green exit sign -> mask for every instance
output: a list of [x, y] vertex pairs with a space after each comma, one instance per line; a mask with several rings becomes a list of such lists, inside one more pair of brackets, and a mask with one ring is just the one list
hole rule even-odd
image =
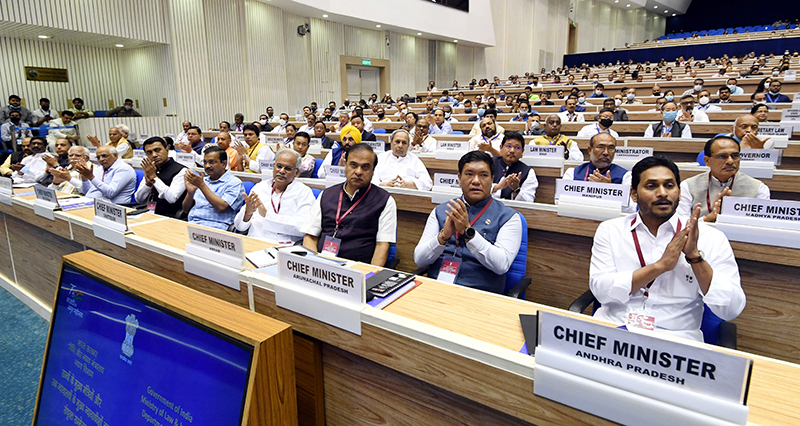
[[362, 59], [362, 65], [371, 66], [371, 59]]

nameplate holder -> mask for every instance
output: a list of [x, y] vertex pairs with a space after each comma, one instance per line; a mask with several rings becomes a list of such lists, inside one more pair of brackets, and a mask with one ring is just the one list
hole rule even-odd
[[278, 250], [278, 267], [279, 279], [275, 286], [275, 297], [277, 306], [287, 309], [361, 336], [361, 312], [365, 306], [365, 280], [362, 272], [311, 257], [292, 254], [292, 252], [305, 249], [292, 247]]
[[622, 424], [670, 425], [747, 424], [749, 411], [745, 403], [753, 361], [745, 357], [712, 350], [702, 345], [691, 345], [658, 337], [657, 333], [628, 331], [545, 311], [539, 311], [539, 344], [536, 349], [536, 367], [534, 371], [534, 394]]
[[189, 243], [185, 245], [184, 266], [185, 271], [211, 280], [239, 291], [240, 287], [239, 275], [245, 264], [244, 252], [242, 238], [220, 232], [194, 226], [188, 224]]
[[564, 145], [542, 145], [528, 144], [523, 149], [523, 156], [521, 161], [531, 167], [544, 167], [563, 168], [564, 160]]
[[133, 168], [142, 168], [141, 164], [143, 159], [146, 158], [146, 154], [144, 150], [135, 149], [134, 151], [133, 149], [133, 156], [131, 164]]
[[273, 170], [275, 161], [273, 160], [268, 161], [266, 160], [259, 160], [259, 166], [262, 176], [263, 174], [272, 175]]
[[34, 185], [34, 191], [37, 198], [34, 202], [34, 210], [35, 214], [53, 221], [55, 220], [54, 215], [54, 211], [60, 209], [60, 205], [59, 205], [55, 190], [39, 185]]
[[791, 138], [793, 130], [792, 126], [774, 125], [760, 125], [758, 129], [758, 134], [762, 139], [768, 136], [774, 144], [774, 148], [783, 149], [788, 148], [788, 140]]
[[380, 140], [376, 141], [366, 141], [366, 145], [367, 144], [371, 147], [372, 147], [375, 152], [384, 152], [385, 150], [385, 142], [384, 142]]
[[97, 147], [91, 146], [93, 147], [88, 147], [89, 152], [89, 156], [90, 162], [97, 162], [97, 157], [96, 155]]
[[469, 141], [437, 141], [437, 148], [435, 152], [435, 159], [454, 160], [458, 160], [469, 151]]
[[11, 198], [13, 195], [13, 182], [11, 178], [5, 177], [0, 177], [0, 202], [11, 206], [12, 202]]
[[196, 166], [195, 159], [195, 155], [193, 152], [187, 153], [180, 152], [176, 152], [175, 161], [180, 164], [188, 168], [192, 169]]
[[95, 213], [93, 224], [93, 230], [95, 237], [106, 241], [126, 249], [125, 235], [130, 232], [127, 222], [127, 215], [124, 207], [99, 199], [95, 199], [94, 205]]
[[[786, 70], [784, 74], [784, 82], [792, 81], [796, 81], [797, 70]], [[794, 99], [796, 100], [798, 99], [797, 94], [796, 92], [795, 95]]]
[[307, 154], [314, 155], [320, 155], [321, 153], [322, 147], [321, 138], [311, 138], [309, 142], [309, 147], [307, 153]]
[[326, 172], [326, 180], [330, 182], [340, 183], [346, 180], [344, 169], [346, 168], [342, 166], [324, 165]]
[[793, 248], [800, 248], [800, 202], [784, 200], [770, 200], [729, 196], [722, 199], [721, 211], [716, 223], [719, 230], [726, 234], [729, 240], [773, 246]]
[[[758, 179], [771, 179], [774, 173], [775, 167], [774, 163], [770, 161], [741, 161], [740, 164], [739, 171], [751, 177]], [[765, 150], [754, 150], [757, 151], [767, 151]], [[750, 150], [741, 150], [745, 152]]]
[[569, 180], [564, 179], [556, 179], [556, 185], [555, 200], [558, 206], [558, 216], [576, 217], [593, 220], [604, 220], [620, 216], [622, 207], [628, 207], [630, 189], [629, 185], [603, 183], [599, 182]]
[[625, 147], [617, 146], [615, 152], [613, 163], [621, 167], [631, 170], [636, 163], [642, 159], [648, 157], [653, 156], [654, 150], [652, 147]]

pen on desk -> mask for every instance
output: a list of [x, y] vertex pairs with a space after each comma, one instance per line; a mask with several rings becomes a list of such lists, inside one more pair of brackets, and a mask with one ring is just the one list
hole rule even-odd
[[273, 259], [275, 259], [275, 257], [271, 252], [267, 251], [269, 249], [266, 249], [265, 252]]

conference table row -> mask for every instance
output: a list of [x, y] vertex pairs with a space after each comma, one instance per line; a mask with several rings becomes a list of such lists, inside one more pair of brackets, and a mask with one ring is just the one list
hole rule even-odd
[[[91, 249], [238, 306], [288, 323], [293, 326], [300, 423], [323, 425], [435, 424], [448, 425], [522, 424], [591, 425], [610, 423], [588, 414], [533, 395], [535, 359], [520, 353], [524, 340], [517, 315], [546, 310], [574, 316], [553, 306], [566, 306], [557, 301], [547, 306], [420, 278], [421, 285], [382, 310], [366, 307], [362, 313], [362, 332], [360, 336], [278, 307], [275, 300], [276, 277], [258, 270], [244, 269], [239, 276], [239, 291], [185, 272], [182, 264], [189, 239], [186, 222], [149, 214], [128, 221], [132, 232], [124, 236], [125, 248], [95, 237], [92, 228], [93, 208], [54, 212], [54, 221], [34, 214], [32, 194], [12, 198], [12, 205], [1, 204], [0, 272], [14, 295], [52, 307], [62, 255]], [[757, 354], [750, 346], [762, 353], [777, 350], [797, 354], [792, 330], [782, 328], [779, 316], [798, 316], [780, 309], [793, 297], [793, 281], [770, 283], [774, 304], [760, 305], [749, 299], [747, 316], [770, 316], [772, 321], [753, 342], [749, 334], [741, 334], [743, 354], [755, 360], [748, 399], [750, 424], [797, 424], [800, 420], [800, 366]], [[531, 241], [530, 253], [538, 259], [529, 272], [536, 283], [528, 292], [531, 299], [559, 299], [557, 293], [565, 291], [564, 298], [572, 298], [586, 289], [585, 276], [578, 277], [595, 222], [557, 217], [551, 207], [535, 205], [527, 209], [510, 202], [527, 216]], [[407, 269], [422, 218], [427, 215], [426, 195], [407, 190], [391, 190], [399, 205], [401, 269]], [[774, 267], [794, 269], [760, 260], [748, 260], [750, 267], [743, 265], [744, 290], [750, 294], [766, 280], [748, 280], [750, 273], [762, 277]], [[245, 253], [270, 247], [268, 243], [243, 236]], [[545, 277], [575, 277], [570, 288]], [[370, 272], [376, 268], [358, 263], [353, 267]], [[781, 250], [771, 249], [768, 256], [781, 257]], [[783, 258], [794, 258], [796, 253], [784, 251]], [[315, 186], [324, 186], [324, 182], [307, 182]]]

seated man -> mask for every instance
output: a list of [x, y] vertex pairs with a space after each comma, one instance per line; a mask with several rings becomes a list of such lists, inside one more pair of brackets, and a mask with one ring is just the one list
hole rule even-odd
[[458, 167], [459, 184], [462, 190], [462, 196], [439, 205], [430, 213], [422, 236], [414, 252], [415, 263], [421, 267], [428, 267], [428, 277], [496, 293], [503, 293], [505, 286], [505, 276], [519, 249], [522, 230], [518, 213], [492, 197], [491, 191], [494, 172], [494, 163], [488, 154], [478, 151], [469, 151], [459, 160]]
[[[282, 149], [277, 152], [271, 179], [265, 179], [255, 185], [249, 195], [245, 197], [245, 204], [238, 212], [234, 220], [237, 230], [241, 232], [248, 231], [248, 236], [261, 239], [276, 244], [292, 244], [303, 239], [304, 233], [299, 230], [307, 219], [311, 208], [315, 201], [314, 195], [310, 188], [303, 183], [294, 179], [298, 176], [301, 159], [300, 153], [289, 149]], [[298, 137], [305, 133], [300, 131]]]
[[274, 153], [271, 148], [259, 140], [259, 129], [254, 125], [248, 124], [244, 126], [243, 136], [244, 134], [245, 144], [236, 143], [236, 149], [242, 162], [242, 167], [245, 172], [260, 173], [260, 161], [270, 161], [274, 159]]
[[630, 314], [640, 314], [651, 317], [655, 330], [699, 341], [704, 340], [700, 328], [705, 303], [715, 314], [724, 320], [732, 320], [740, 314], [745, 305], [745, 296], [741, 288], [738, 267], [728, 240], [723, 233], [698, 221], [701, 207], [696, 204], [689, 216], [680, 215], [676, 208], [682, 193], [678, 168], [672, 161], [662, 157], [648, 157], [638, 162], [633, 168], [631, 196], [640, 209], [638, 213], [605, 221], [599, 225], [595, 234], [590, 269], [590, 289], [602, 306], [595, 313], [596, 318], [618, 324], [627, 324]]
[[774, 141], [769, 137], [762, 139], [757, 137], [759, 122], [757, 118], [751, 114], [745, 114], [738, 117], [735, 122], [732, 131], [729, 135], [740, 144], [740, 149], [772, 149], [774, 146]]
[[0, 173], [2, 176], [9, 177], [15, 172], [22, 169], [23, 165], [20, 163], [25, 157], [33, 155], [33, 153], [30, 148], [31, 137], [23, 138], [21, 142], [18, 150], [7, 156], [4, 162], [0, 167]]
[[221, 148], [212, 146], [204, 151], [204, 165], [205, 177], [192, 170], [187, 170], [184, 175], [186, 193], [182, 208], [184, 212], [188, 212], [188, 219], [189, 223], [225, 230], [232, 224], [237, 213], [244, 203], [244, 187], [241, 181], [230, 172], [226, 170], [227, 162], [227, 155]]
[[312, 177], [316, 161], [315, 157], [308, 153], [310, 138], [309, 134], [305, 132], [298, 132], [295, 136], [292, 146], [292, 149], [300, 155], [301, 159], [301, 163], [299, 167], [299, 173], [298, 177], [307, 178]]
[[602, 132], [609, 133], [616, 138], [620, 137], [617, 132], [611, 129], [614, 122], [614, 113], [612, 109], [606, 108], [602, 108], [596, 118], [597, 122], [595, 123], [584, 126], [578, 133], [578, 137], [588, 138]]
[[616, 139], [611, 135], [607, 133], [599, 133], [590, 139], [588, 149], [590, 161], [582, 164], [575, 168], [571, 168], [565, 172], [563, 179], [609, 183], [631, 185], [631, 172], [624, 168], [613, 163], [616, 149]]
[[585, 119], [583, 114], [576, 112], [577, 105], [577, 101], [575, 97], [569, 96], [565, 102], [565, 110], [556, 114], [561, 118], [561, 122], [575, 122], [584, 123]]
[[72, 121], [74, 114], [71, 110], [63, 110], [59, 118], [50, 121], [48, 125], [49, 127], [47, 138], [48, 148], [49, 151], [54, 152], [55, 144], [58, 139], [66, 139], [70, 141], [70, 143], [78, 143], [80, 139], [75, 128], [75, 123]]
[[561, 133], [561, 118], [556, 114], [551, 114], [545, 122], [545, 135], [535, 138], [532, 143], [538, 145], [560, 145], [564, 146], [564, 155], [566, 160], [583, 161], [584, 157], [577, 143]]
[[129, 204], [136, 188], [136, 174], [133, 168], [121, 159], [115, 149], [108, 145], [103, 145], [97, 149], [96, 155], [99, 166], [94, 166], [88, 162], [81, 162], [73, 165], [82, 178], [81, 190], [86, 197], [103, 199], [118, 204]]
[[706, 222], [715, 222], [720, 209], [722, 197], [729, 195], [740, 197], [766, 199], [770, 199], [770, 190], [764, 183], [738, 171], [740, 164], [740, 146], [730, 135], [719, 135], [706, 142], [704, 150], [704, 160], [709, 167], [710, 171], [696, 175], [686, 180], [681, 183], [681, 196], [678, 212], [681, 216], [689, 213], [693, 205], [700, 203], [701, 218]]
[[380, 186], [399, 187], [429, 191], [432, 186], [432, 180], [428, 171], [422, 161], [413, 153], [409, 153], [410, 136], [407, 130], [399, 129], [393, 132], [390, 137], [391, 150], [378, 154], [378, 161], [381, 166], [377, 166], [371, 183]]
[[781, 80], [775, 79], [769, 83], [769, 89], [768, 93], [765, 93], [766, 101], [768, 103], [791, 103], [792, 101], [788, 96], [780, 93], [782, 85]]
[[603, 101], [603, 109], [610, 109], [613, 113], [613, 121], [629, 121], [629, 117], [627, 115], [627, 110], [620, 107], [621, 103], [621, 95], [615, 95], [620, 98], [608, 98]]
[[522, 157], [525, 144], [524, 138], [520, 132], [507, 132], [503, 144], [500, 150], [500, 156], [493, 157], [494, 167], [492, 195], [496, 198], [530, 202], [534, 202], [538, 183], [535, 172], [532, 168], [520, 161]]
[[80, 146], [71, 146], [68, 152], [69, 164], [66, 166], [61, 166], [57, 167], [49, 166], [47, 172], [54, 177], [49, 187], [50, 188], [63, 193], [81, 195], [81, 191], [82, 183], [80, 175], [75, 169], [74, 165], [78, 163], [86, 163], [90, 161], [90, 153], [87, 147]]
[[45, 160], [47, 145], [44, 138], [40, 136], [34, 136], [30, 142], [30, 148], [32, 155], [24, 157], [20, 163], [22, 167], [11, 175], [14, 183], [41, 183], [44, 179], [48, 177], [47, 168], [48, 166]]
[[125, 99], [123, 106], [118, 107], [113, 109], [106, 112], [105, 117], [141, 117], [141, 114], [133, 108], [133, 100], [129, 99]]
[[469, 140], [469, 151], [478, 150], [483, 151], [495, 156], [499, 155], [504, 136], [502, 133], [497, 133], [495, 119], [491, 117], [485, 117], [480, 121], [481, 134], [473, 137]]
[[179, 142], [177, 147], [179, 151], [188, 152], [194, 151], [197, 155], [203, 155], [204, 147], [206, 143], [202, 135], [202, 130], [197, 126], [190, 126], [186, 132], [186, 142]]
[[331, 149], [336, 142], [336, 141], [326, 136], [327, 129], [323, 121], [317, 121], [314, 125], [314, 138], [320, 139], [320, 143], [323, 149]]
[[453, 130], [451, 124], [445, 120], [445, 115], [444, 111], [440, 108], [436, 108], [433, 112], [433, 118], [434, 122], [430, 126], [429, 133], [433, 135], [442, 134], [452, 134]]
[[9, 114], [9, 121], [0, 125], [0, 139], [1, 139], [5, 149], [13, 149], [12, 144], [14, 141], [18, 141], [27, 137], [32, 137], [33, 134], [28, 123], [21, 121], [21, 113], [18, 111], [11, 111]]
[[525, 135], [534, 136], [541, 136], [547, 134], [543, 126], [541, 126], [541, 117], [538, 113], [534, 113], [529, 115], [526, 124], [526, 128]]
[[326, 166], [333, 165], [345, 167], [346, 163], [346, 157], [345, 153], [354, 145], [361, 143], [361, 131], [354, 126], [348, 125], [343, 128], [340, 134], [341, 142], [340, 146], [335, 145], [328, 153], [322, 163], [318, 171], [318, 177], [324, 180], [327, 176]]
[[529, 101], [523, 99], [519, 102], [518, 109], [518, 115], [513, 117], [512, 117], [510, 121], [514, 122], [518, 121], [522, 122], [526, 122], [531, 112]]
[[[128, 127], [122, 124], [110, 128], [108, 132], [110, 141], [105, 144], [114, 147], [117, 151], [120, 158], [127, 159], [133, 158], [133, 151], [135, 148], [132, 143], [129, 142], [127, 138], [129, 131]], [[87, 135], [86, 137], [95, 147], [99, 147], [103, 145], [97, 137], [93, 135]]]
[[313, 206], [306, 222], [300, 229], [305, 235], [303, 245], [310, 250], [330, 253], [340, 257], [384, 267], [388, 256], [389, 245], [395, 243], [397, 227], [397, 211], [395, 202], [388, 192], [381, 188], [371, 184], [373, 174], [378, 162], [377, 156], [368, 144], [358, 143], [344, 152], [346, 181], [328, 188], [319, 196]]
[[244, 171], [243, 167], [243, 163], [239, 157], [238, 153], [232, 145], [231, 135], [226, 131], [221, 131], [214, 139], [215, 143], [227, 153], [229, 168], [232, 171], [237, 171], [239, 172]]
[[694, 97], [691, 95], [686, 95], [681, 97], [680, 102], [681, 109], [678, 115], [678, 120], [682, 122], [710, 122], [708, 115], [703, 110], [698, 110], [695, 106]]
[[534, 106], [551, 106], [555, 104], [549, 100], [550, 96], [551, 96], [551, 92], [547, 91], [540, 93], [540, 100], [536, 102], [533, 103]]
[[[74, 107], [69, 109], [75, 121], [82, 120], [88, 118], [94, 117], [94, 111], [90, 109], [84, 107], [84, 101], [80, 98], [74, 98], [72, 102]], [[62, 115], [63, 117], [63, 110]]]
[[644, 137], [660, 137], [693, 138], [689, 124], [677, 122], [678, 110], [677, 104], [673, 101], [663, 102], [661, 113], [663, 119], [657, 123], [648, 126], [644, 133]]
[[501, 125], [497, 124], [497, 115], [498, 113], [496, 109], [489, 109], [484, 112], [481, 119], [477, 119], [470, 132], [468, 136], [474, 136], [482, 134], [480, 123], [483, 118], [490, 117], [494, 120], [496, 127], [496, 133], [501, 134], [505, 133], [505, 129]]
[[365, 124], [363, 116], [358, 115], [354, 115], [350, 120], [350, 124], [358, 129], [361, 133], [361, 140], [366, 142], [367, 141], [378, 141], [374, 133], [365, 130]]
[[411, 152], [416, 154], [423, 152], [434, 152], [437, 148], [438, 141], [434, 137], [429, 134], [429, 130], [430, 126], [428, 121], [425, 117], [420, 117], [417, 122], [415, 127], [411, 130], [410, 134], [412, 134], [411, 147]]
[[[185, 179], [186, 167], [169, 158], [166, 140], [158, 136], [147, 139], [142, 145], [147, 157], [141, 160], [141, 166], [144, 172], [144, 177], [135, 193], [136, 203], [147, 204], [149, 209], [157, 214], [182, 219], [187, 216], [182, 209], [186, 190]], [[229, 137], [227, 133], [220, 133], [219, 140], [224, 135]]]
[[65, 139], [60, 139], [56, 141], [55, 152], [56, 156], [50, 155], [45, 155], [42, 157], [47, 165], [46, 175], [37, 182], [45, 186], [49, 186], [53, 181], [54, 177], [50, 172], [49, 168], [66, 168], [70, 167], [70, 163], [68, 154], [70, 146], [69, 141]]

